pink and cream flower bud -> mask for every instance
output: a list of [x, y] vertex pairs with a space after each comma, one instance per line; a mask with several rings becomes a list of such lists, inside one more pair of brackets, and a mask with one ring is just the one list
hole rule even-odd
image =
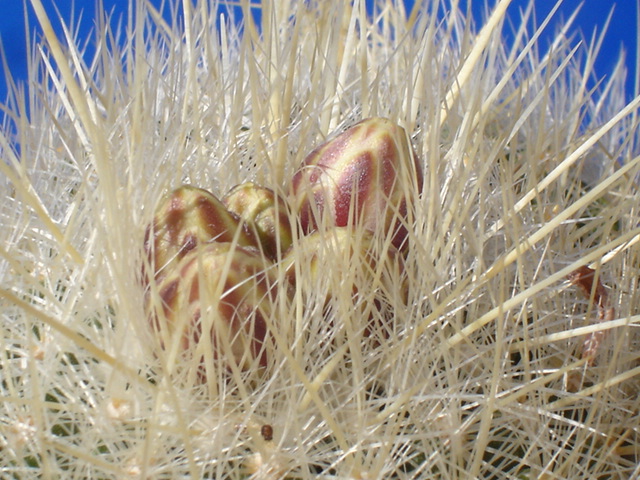
[[294, 203], [297, 207], [302, 229], [306, 234], [324, 226], [361, 226], [370, 231], [391, 235], [392, 243], [398, 248], [405, 248], [410, 204], [421, 191], [423, 184], [422, 172], [415, 153], [403, 128], [384, 118], [371, 118], [362, 121], [312, 151], [305, 159], [293, 178], [291, 189]]
[[[350, 322], [361, 321], [361, 324], [350, 326], [357, 331], [361, 331], [364, 337], [368, 337], [374, 333], [378, 340], [385, 339], [394, 328], [392, 318], [384, 312], [388, 305], [398, 305], [407, 300], [407, 288], [403, 257], [395, 247], [384, 248], [369, 231], [354, 233], [350, 227], [335, 227], [317, 231], [301, 238], [284, 256], [282, 264], [287, 280], [307, 297], [321, 295], [318, 299], [325, 304], [341, 304]], [[334, 325], [334, 328], [343, 328], [344, 325]]]
[[156, 290], [147, 296], [147, 313], [160, 350], [172, 352], [190, 364], [195, 364], [201, 378], [204, 366], [222, 363], [227, 369], [234, 364], [242, 371], [253, 370], [261, 371], [267, 366], [272, 345], [268, 324], [271, 318], [277, 294], [288, 289], [279, 289], [273, 267], [255, 248], [247, 248], [227, 243], [214, 242], [197, 248], [188, 253], [159, 283]]
[[244, 246], [253, 246], [253, 240], [242, 224], [237, 216], [228, 211], [221, 201], [208, 191], [191, 186], [185, 185], [174, 190], [164, 197], [157, 208], [152, 225], [148, 227], [145, 237], [145, 249], [153, 275], [145, 275], [145, 282], [154, 277], [158, 279], [170, 271], [174, 265], [198, 245], [213, 241], [222, 242], [233, 242], [236, 235], [238, 244]]
[[248, 231], [256, 237], [256, 242], [260, 245], [267, 256], [274, 260], [292, 245], [292, 235], [287, 206], [283, 200], [270, 189], [248, 182], [235, 187], [221, 200], [226, 208], [246, 223]]

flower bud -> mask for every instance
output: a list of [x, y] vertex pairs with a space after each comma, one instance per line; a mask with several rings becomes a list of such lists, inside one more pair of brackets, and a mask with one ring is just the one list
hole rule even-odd
[[362, 121], [317, 148], [306, 157], [301, 167], [294, 175], [291, 190], [294, 202], [298, 209], [302, 230], [308, 233], [322, 226], [362, 226], [367, 230], [391, 235], [392, 243], [399, 249], [404, 247], [406, 241], [409, 204], [422, 189], [423, 180], [417, 157], [410, 144], [404, 129], [384, 118], [371, 118]]
[[273, 303], [275, 299], [277, 283], [272, 266], [255, 248], [247, 248], [227, 243], [214, 242], [192, 250], [159, 282], [155, 295], [149, 294], [147, 300], [147, 313], [161, 350], [176, 351], [188, 359], [196, 359], [195, 364], [200, 370], [207, 362], [223, 360], [228, 368], [232, 361], [242, 371], [266, 368], [269, 358], [269, 350], [272, 346], [266, 319], [272, 318]]
[[243, 183], [233, 188], [222, 200], [226, 208], [246, 223], [248, 231], [254, 234], [257, 244], [261, 245], [264, 253], [273, 260], [279, 257], [279, 252], [284, 252], [291, 246], [292, 240], [291, 226], [289, 220], [288, 211], [284, 201], [271, 190], [251, 183]]
[[[392, 318], [383, 311], [390, 305], [406, 302], [407, 294], [407, 287], [404, 274], [404, 263], [402, 257], [396, 248], [392, 246], [384, 250], [381, 243], [375, 241], [373, 235], [367, 231], [355, 233], [349, 227], [335, 227], [314, 232], [301, 238], [284, 256], [282, 263], [286, 276], [290, 283], [302, 291], [305, 297], [327, 293], [325, 298], [319, 298], [326, 304], [333, 302], [348, 305], [348, 318], [352, 321], [365, 318], [365, 324], [351, 326], [363, 332], [363, 336], [368, 337], [374, 331], [381, 332], [375, 336], [386, 338], [393, 328], [392, 324], [372, 320], [386, 318], [385, 322], [391, 322]], [[328, 270], [332, 275], [325, 275]]]
[[205, 190], [186, 185], [171, 191], [160, 203], [156, 211], [153, 223], [147, 230], [145, 237], [145, 248], [153, 274], [144, 276], [146, 281], [154, 277], [159, 278], [167, 272], [190, 251], [200, 244], [212, 241], [223, 242], [232, 242], [235, 236], [238, 236], [237, 244], [244, 246], [253, 245], [251, 237], [243, 228], [238, 218], [227, 210], [221, 202], [212, 194]]

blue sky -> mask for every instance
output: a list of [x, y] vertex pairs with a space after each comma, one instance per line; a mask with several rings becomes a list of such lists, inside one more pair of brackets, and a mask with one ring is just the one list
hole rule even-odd
[[[594, 29], [602, 30], [608, 14], [615, 3], [615, 8], [604, 45], [596, 66], [596, 71], [599, 76], [603, 76], [610, 72], [617, 60], [621, 48], [625, 48], [628, 68], [627, 97], [632, 98], [636, 72], [637, 0], [583, 0], [583, 7], [577, 19], [577, 28], [581, 29], [586, 38], [590, 38]], [[22, 0], [0, 0], [0, 36], [8, 64], [15, 79], [21, 81], [26, 79], [27, 52], [25, 41], [24, 7]], [[53, 18], [57, 7], [61, 15], [67, 22], [72, 16], [78, 17], [79, 13], [83, 12], [81, 36], [86, 36], [93, 23], [95, 0], [76, 0], [73, 7], [71, 1], [63, 0], [43, 0], [43, 4]], [[107, 11], [113, 9], [116, 18], [127, 14], [128, 0], [102, 0]], [[537, 16], [540, 21], [551, 9], [557, 0], [535, 0]], [[556, 19], [568, 18], [570, 14], [582, 2], [578, 0], [565, 0]], [[516, 21], [519, 17], [519, 11], [529, 0], [514, 0], [509, 13]], [[461, 0], [461, 6], [470, 1], [475, 15], [480, 16], [486, 0]], [[4, 73], [0, 70], [0, 103], [6, 98], [6, 86]], [[36, 24], [30, 5], [27, 7], [32, 16], [30, 21], [32, 29]], [[161, 0], [153, 0], [152, 3], [159, 5]], [[414, 0], [404, 0], [408, 4], [413, 4]], [[490, 5], [494, 5], [496, 0], [489, 0]]]

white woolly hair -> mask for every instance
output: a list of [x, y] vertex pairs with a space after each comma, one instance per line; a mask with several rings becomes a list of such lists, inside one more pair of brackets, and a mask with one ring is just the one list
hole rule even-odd
[[[640, 226], [638, 98], [625, 102], [623, 58], [607, 76], [593, 84], [598, 42], [582, 42], [572, 34], [574, 15], [558, 28], [548, 49], [539, 44], [539, 35], [557, 25], [553, 12], [536, 25], [531, 1], [515, 26], [504, 19], [510, 0], [498, 0], [481, 26], [468, 19], [455, 1], [423, 1], [408, 12], [400, 0], [378, 0], [368, 12], [364, 1], [314, 0], [310, 1], [168, 2], [172, 23], [145, 1], [131, 2], [128, 22], [113, 29], [106, 13], [95, 19], [93, 58], [83, 55], [87, 39], [77, 38], [73, 24], [57, 39], [40, 0], [31, 0], [44, 36], [31, 52], [28, 89], [12, 86], [0, 135], [0, 471], [5, 478], [417, 479], [421, 478], [624, 479], [640, 477]], [[277, 296], [266, 321], [274, 339], [267, 372], [226, 372], [210, 349], [191, 356], [157, 347], [144, 304], [150, 294], [141, 280], [146, 230], [163, 195], [184, 183], [204, 188], [220, 198], [236, 184], [249, 181], [271, 188], [287, 199], [293, 173], [311, 149], [363, 118], [387, 117], [407, 131], [425, 180], [421, 195], [409, 188], [408, 248], [390, 283], [356, 253], [364, 240], [362, 229], [354, 228], [351, 249], [318, 248], [319, 275], [294, 234], [295, 287]], [[385, 333], [374, 340], [362, 334], [367, 320], [381, 324]], [[204, 382], [195, 373], [202, 358], [212, 368]], [[284, 266], [274, 264], [275, 276], [284, 283]], [[261, 25], [253, 23], [252, 9], [261, 8]], [[504, 42], [504, 28], [512, 28], [513, 42]]]

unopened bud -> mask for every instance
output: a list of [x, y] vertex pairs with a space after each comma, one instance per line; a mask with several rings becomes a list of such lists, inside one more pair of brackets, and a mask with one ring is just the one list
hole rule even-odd
[[160, 203], [155, 214], [153, 224], [148, 228], [145, 238], [145, 248], [153, 274], [144, 276], [146, 281], [154, 277], [158, 278], [170, 271], [173, 266], [198, 245], [213, 241], [222, 242], [232, 242], [237, 234], [237, 244], [248, 247], [253, 244], [251, 237], [243, 228], [239, 219], [225, 208], [221, 201], [208, 191], [194, 187], [185, 185], [170, 192]]
[[[386, 249], [368, 232], [360, 232], [356, 234], [348, 227], [336, 227], [315, 232], [300, 239], [284, 256], [282, 265], [289, 281], [306, 296], [313, 296], [326, 291], [326, 297], [319, 299], [326, 304], [344, 302], [351, 320], [365, 320], [361, 326], [353, 325], [357, 329], [361, 329], [365, 338], [375, 331], [381, 332], [377, 337], [386, 337], [393, 328], [391, 324], [382, 324], [372, 321], [373, 317], [381, 318], [386, 316], [380, 311], [390, 305], [406, 301], [407, 293], [403, 258], [395, 247], [389, 245]], [[393, 318], [386, 318], [385, 322], [392, 322]], [[330, 276], [325, 275], [327, 271], [331, 272]]]
[[324, 226], [361, 226], [370, 231], [391, 235], [393, 244], [398, 248], [404, 248], [407, 235], [408, 210], [411, 202], [422, 189], [423, 179], [416, 155], [410, 144], [403, 128], [384, 118], [371, 118], [362, 121], [317, 148], [306, 157], [301, 167], [294, 175], [291, 190], [299, 215], [302, 229], [307, 233]]
[[215, 242], [197, 248], [188, 253], [157, 286], [157, 290], [147, 298], [147, 312], [161, 350], [176, 350], [188, 359], [194, 359], [199, 368], [212, 362], [222, 360], [227, 367], [233, 362], [240, 370], [261, 369], [267, 365], [272, 344], [267, 321], [271, 319], [278, 286], [272, 266], [256, 249]]
[[272, 259], [276, 259], [279, 255], [290, 247], [292, 242], [292, 235], [288, 212], [285, 202], [270, 189], [250, 183], [244, 183], [235, 187], [221, 200], [228, 210], [239, 217], [242, 221], [246, 222], [248, 231], [253, 234], [267, 256]]

